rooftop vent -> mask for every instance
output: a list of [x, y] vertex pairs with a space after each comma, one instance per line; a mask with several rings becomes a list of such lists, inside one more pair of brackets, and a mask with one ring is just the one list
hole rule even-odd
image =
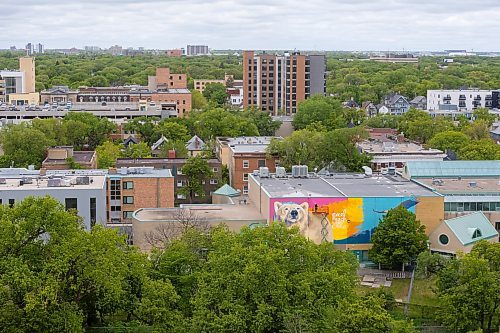
[[475, 188], [476, 186], [477, 188], [477, 183], [475, 182], [470, 182], [468, 183], [469, 187]]

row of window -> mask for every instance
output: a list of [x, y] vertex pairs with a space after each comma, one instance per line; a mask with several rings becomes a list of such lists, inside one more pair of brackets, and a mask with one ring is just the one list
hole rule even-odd
[[500, 202], [450, 202], [445, 204], [445, 212], [459, 212], [480, 211], [500, 211]]
[[[265, 167], [266, 165], [266, 161], [262, 159], [263, 160], [258, 160], [258, 165], [259, 169], [261, 167]], [[247, 169], [248, 168], [250, 167], [250, 161], [248, 160], [243, 160], [243, 168]]]
[[[186, 181], [181, 180], [177, 180], [177, 187], [184, 187], [186, 185]], [[210, 182], [209, 180], [210, 185], [216, 185], [218, 184], [218, 180], [216, 179], [210, 179]], [[205, 184], [205, 180], [202, 180], [202, 184], [204, 185]]]

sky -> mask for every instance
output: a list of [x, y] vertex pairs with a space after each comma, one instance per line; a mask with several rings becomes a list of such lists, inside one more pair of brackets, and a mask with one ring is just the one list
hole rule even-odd
[[471, 51], [500, 51], [497, 41], [500, 34], [500, 0], [229, 0], [61, 0], [0, 0], [0, 49], [12, 46], [24, 47], [27, 42], [42, 43], [47, 48], [81, 48], [86, 45], [106, 47], [117, 44], [126, 47], [144, 47], [150, 49], [165, 49], [185, 47], [189, 44], [203, 44], [215, 49], [361, 50], [380, 50], [384, 51], [465, 49]]

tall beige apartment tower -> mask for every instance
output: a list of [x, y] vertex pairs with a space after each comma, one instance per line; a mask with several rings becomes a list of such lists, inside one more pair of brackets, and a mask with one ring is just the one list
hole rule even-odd
[[33, 57], [20, 57], [19, 60], [19, 70], [24, 73], [23, 88], [23, 93], [35, 93], [35, 61]]

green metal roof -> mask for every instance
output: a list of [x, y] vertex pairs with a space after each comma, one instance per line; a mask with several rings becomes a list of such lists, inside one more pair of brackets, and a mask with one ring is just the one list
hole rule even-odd
[[426, 177], [500, 177], [500, 160], [493, 160], [491, 161], [408, 161], [404, 170], [410, 175], [411, 178]]
[[240, 196], [240, 192], [239, 192], [227, 184], [224, 184], [224, 185], [215, 191], [214, 194], [226, 196], [231, 197], [235, 197]]
[[444, 221], [446, 224], [464, 246], [471, 244], [483, 239], [488, 239], [494, 237], [498, 237], [498, 233], [483, 213], [482, 211], [473, 213]]

